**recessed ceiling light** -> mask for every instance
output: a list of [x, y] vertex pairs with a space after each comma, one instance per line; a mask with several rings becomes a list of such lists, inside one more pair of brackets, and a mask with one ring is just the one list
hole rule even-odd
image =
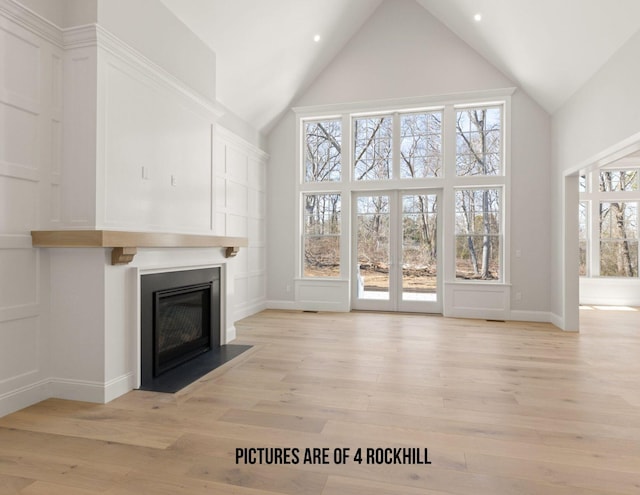
[[482, 15], [481, 13], [477, 13], [474, 15], [474, 19], [476, 22], [480, 22], [482, 19]]
[[319, 34], [316, 34], [313, 39], [315, 43], [316, 42], [319, 42], [321, 38]]

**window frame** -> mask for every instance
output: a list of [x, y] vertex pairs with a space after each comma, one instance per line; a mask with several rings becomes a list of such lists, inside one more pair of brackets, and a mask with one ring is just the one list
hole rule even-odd
[[[302, 244], [302, 213], [301, 202], [303, 193], [341, 192], [342, 196], [341, 263], [341, 281], [348, 282], [351, 277], [351, 194], [363, 191], [422, 189], [436, 189], [441, 191], [443, 203], [440, 212], [443, 224], [443, 250], [454, 254], [443, 261], [443, 284], [470, 284], [481, 290], [482, 286], [510, 286], [510, 168], [511, 146], [510, 132], [511, 120], [511, 97], [515, 88], [502, 89], [440, 97], [412, 98], [393, 100], [294, 108], [297, 125], [296, 145], [297, 149], [296, 178], [298, 228], [296, 236], [296, 269], [294, 280], [332, 281], [336, 278], [309, 278], [303, 276]], [[453, 228], [455, 220], [453, 191], [457, 188], [474, 188], [496, 187], [501, 189], [501, 218], [500, 277], [496, 280], [461, 280], [455, 278], [455, 257]], [[501, 122], [501, 166], [500, 175], [474, 176], [456, 176], [456, 135], [455, 116], [459, 109], [499, 107]], [[422, 113], [441, 112], [441, 164], [439, 176], [422, 178], [400, 178], [399, 156], [400, 140], [400, 115]], [[353, 158], [353, 119], [371, 116], [392, 116], [392, 175], [389, 179], [369, 180], [355, 180]], [[304, 182], [303, 169], [304, 164], [302, 152], [303, 122], [323, 119], [342, 118], [342, 138], [341, 181], [313, 183]]]
[[303, 169], [302, 177], [304, 183], [311, 184], [319, 183], [326, 184], [331, 184], [342, 181], [344, 172], [344, 169], [342, 157], [342, 143], [344, 139], [344, 131], [342, 127], [342, 120], [338, 117], [333, 118], [329, 117], [330, 118], [307, 119], [301, 122], [302, 131], [301, 129], [302, 138], [306, 145], [307, 128], [306, 130], [307, 125], [315, 123], [316, 124], [333, 121], [340, 122], [340, 154], [338, 175], [338, 179], [320, 180], [308, 180], [307, 175], [308, 175], [306, 166], [307, 162], [306, 146], [302, 146], [303, 150], [302, 151], [303, 156], [302, 161]]
[[[586, 244], [587, 250], [587, 275], [580, 275], [581, 278], [586, 278], [616, 280], [640, 280], [640, 265], [638, 268], [635, 276], [601, 275], [601, 242], [608, 243], [613, 241], [602, 238], [600, 219], [600, 204], [605, 203], [612, 203], [619, 202], [636, 204], [636, 236], [640, 238], [640, 227], [638, 223], [640, 219], [640, 166], [613, 168], [608, 166], [604, 168], [596, 168], [579, 173], [586, 176], [586, 190], [579, 191], [579, 203], [588, 203], [587, 218], [587, 225], [588, 235]], [[638, 189], [623, 191], [618, 190], [610, 191], [600, 191], [600, 173], [604, 171], [619, 171], [621, 170], [638, 170], [635, 180], [638, 185]], [[637, 246], [638, 252], [634, 255], [640, 260], [640, 241]]]
[[[489, 283], [494, 282], [498, 282], [503, 279], [504, 265], [504, 257], [503, 240], [505, 235], [504, 228], [504, 190], [503, 186], [473, 186], [469, 187], [458, 187], [454, 188], [454, 202], [453, 206], [455, 214], [458, 215], [457, 204], [457, 194], [461, 191], [474, 191], [493, 190], [497, 191], [499, 207], [497, 214], [499, 221], [497, 233], [493, 233], [485, 234], [473, 232], [472, 234], [468, 233], [459, 234], [457, 230], [457, 220], [454, 226], [454, 244], [456, 251], [453, 255], [455, 266], [455, 278], [456, 282], [485, 282]], [[459, 278], [457, 274], [457, 244], [458, 238], [467, 237], [482, 237], [486, 235], [498, 239], [499, 248], [497, 260], [498, 264], [498, 277], [495, 279], [471, 279]]]
[[338, 222], [338, 233], [318, 234], [307, 234], [304, 224], [305, 224], [305, 220], [308, 216], [303, 212], [302, 216], [301, 235], [301, 249], [304, 250], [307, 239], [323, 237], [328, 238], [330, 237], [337, 238], [339, 247], [338, 252], [339, 269], [337, 276], [314, 276], [306, 275], [306, 262], [305, 255], [301, 255], [302, 264], [300, 268], [302, 277], [306, 279], [315, 280], [322, 279], [333, 280], [341, 278], [342, 254], [341, 250], [342, 244], [342, 224], [343, 220], [342, 205], [344, 198], [340, 192], [330, 191], [325, 192], [302, 192], [301, 204], [305, 204], [306, 196], [330, 196], [335, 195], [339, 196], [340, 208]]
[[[504, 128], [505, 122], [505, 106], [502, 104], [487, 104], [485, 105], [462, 105], [456, 106], [456, 130], [455, 128], [456, 136], [455, 171], [455, 177], [460, 178], [498, 177], [506, 176], [505, 165], [505, 132]], [[458, 118], [457, 113], [459, 112], [475, 110], [488, 110], [491, 109], [498, 109], [501, 126], [499, 130], [500, 137], [499, 150], [499, 169], [498, 173], [492, 174], [473, 173], [471, 174], [459, 174], [457, 165], [458, 161], [458, 149], [457, 142], [459, 131], [457, 124]], [[471, 132], [479, 132], [477, 131], [468, 131]], [[464, 135], [464, 130], [461, 131]], [[490, 130], [489, 132], [494, 132]]]
[[[417, 179], [435, 179], [444, 177], [445, 171], [444, 144], [445, 125], [444, 120], [444, 108], [432, 108], [413, 111], [406, 111], [398, 112], [398, 143], [396, 147], [398, 151], [397, 163], [398, 177], [402, 180], [410, 182]], [[438, 174], [428, 175], [421, 177], [403, 177], [402, 151], [403, 139], [404, 138], [402, 121], [404, 116], [409, 116], [426, 115], [431, 116], [437, 113], [440, 113], [440, 130], [439, 134], [440, 138], [439, 143], [440, 148]], [[426, 133], [427, 143], [432, 133]], [[439, 155], [427, 155], [427, 157], [434, 156]]]
[[[640, 253], [640, 248], [638, 240], [638, 222], [640, 201], [635, 200], [627, 201], [621, 201], [604, 197], [598, 201], [598, 209], [599, 213], [598, 217], [599, 229], [598, 243], [599, 257], [599, 276], [603, 278], [609, 278], [636, 279], [640, 278], [638, 262]], [[611, 215], [611, 205], [615, 203], [633, 207], [635, 218], [635, 237], [630, 240], [635, 246], [635, 253], [631, 253], [635, 260], [635, 274], [629, 275], [602, 275], [602, 261], [603, 245], [625, 242], [625, 239], [618, 237], [612, 237], [609, 235], [605, 237], [602, 228], [602, 218], [603, 204], [609, 203], [609, 215]], [[611, 234], [611, 224], [612, 220], [609, 217], [609, 234]], [[609, 194], [609, 192], [604, 192], [604, 194]]]

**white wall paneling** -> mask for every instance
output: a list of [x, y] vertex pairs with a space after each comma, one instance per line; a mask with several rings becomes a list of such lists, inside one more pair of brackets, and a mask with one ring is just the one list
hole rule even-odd
[[91, 228], [96, 222], [96, 134], [95, 130], [96, 108], [96, 73], [97, 55], [95, 47], [80, 47], [65, 52], [64, 71], [64, 103], [63, 162], [61, 176], [61, 227], [76, 228]]
[[617, 305], [640, 306], [640, 297], [639, 282], [637, 278], [623, 279], [625, 278], [603, 277], [596, 278], [584, 277], [580, 277], [579, 284], [580, 304], [593, 305]]
[[310, 279], [296, 279], [294, 283], [295, 303], [294, 307], [298, 309], [320, 311], [349, 311], [349, 289], [350, 285], [348, 280], [326, 280], [318, 281]]
[[509, 319], [510, 315], [510, 287], [506, 285], [492, 284], [484, 284], [484, 285], [465, 283], [445, 283], [445, 302], [446, 306], [445, 311], [445, 316], [468, 318], [479, 318], [503, 320]]
[[[191, 63], [188, 84], [156, 63], [96, 23], [61, 29], [10, 0], [0, 0], [0, 196], [7, 207], [0, 209], [0, 416], [50, 396], [105, 402], [135, 387], [139, 352], [136, 341], [138, 318], [137, 270], [180, 269], [197, 266], [223, 265], [224, 300], [222, 341], [227, 342], [235, 337], [234, 321], [263, 307], [265, 292], [264, 180], [267, 155], [222, 128], [223, 140], [218, 142], [215, 122], [221, 115], [220, 105], [209, 96], [215, 89], [214, 66]], [[242, 249], [237, 259], [226, 259], [222, 249], [141, 249], [132, 266], [112, 267], [105, 249], [32, 249], [30, 229], [110, 228], [226, 235], [230, 232], [251, 236], [249, 249]], [[108, 14], [108, 25], [127, 38], [133, 36], [138, 50], [155, 46], [155, 31], [120, 29], [118, 17]], [[196, 56], [214, 63], [213, 52]], [[167, 25], [178, 20], [166, 17]], [[210, 88], [202, 93], [192, 88]], [[176, 54], [185, 47], [175, 45]]]
[[12, 2], [1, 0], [0, 5], [0, 64], [2, 75], [0, 79], [0, 196], [2, 204], [0, 211], [0, 416], [47, 397], [49, 393], [49, 266], [47, 254], [31, 248], [30, 230], [50, 226], [53, 185], [58, 183], [62, 134], [59, 125], [62, 121], [61, 81], [62, 73], [61, 35], [48, 23]]
[[215, 154], [216, 158], [216, 175], [215, 179], [217, 195], [215, 199], [217, 216], [216, 227], [218, 235], [243, 236], [249, 237], [249, 248], [240, 250], [234, 265], [235, 271], [236, 301], [234, 310], [236, 319], [249, 315], [264, 308], [266, 301], [266, 212], [265, 203], [267, 155], [219, 125], [216, 132]]

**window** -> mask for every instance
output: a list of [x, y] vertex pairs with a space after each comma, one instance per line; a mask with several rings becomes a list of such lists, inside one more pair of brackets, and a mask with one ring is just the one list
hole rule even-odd
[[638, 212], [640, 205], [640, 168], [617, 168], [611, 167], [587, 172], [580, 179], [580, 184], [585, 183], [587, 187], [580, 186], [579, 221], [579, 242], [580, 256], [579, 275], [587, 277], [639, 278], [638, 259]]
[[341, 181], [341, 119], [330, 119], [332, 120], [314, 121], [308, 121], [304, 123], [304, 148], [305, 182]]
[[[399, 198], [416, 191], [417, 197], [428, 197], [418, 191], [440, 191], [441, 242], [438, 258], [451, 278], [442, 282], [463, 281], [483, 286], [482, 282], [509, 283], [508, 244], [504, 225], [510, 215], [505, 204], [509, 199], [509, 188], [507, 144], [509, 96], [505, 94], [503, 102], [467, 99], [454, 103], [425, 99], [425, 105], [399, 100], [395, 109], [388, 100], [382, 107], [366, 108], [362, 105], [326, 106], [326, 115], [317, 107], [296, 109], [300, 124], [297, 128], [300, 163], [297, 174], [300, 227], [297, 237], [296, 276], [319, 279], [326, 278], [355, 277], [354, 265], [384, 265], [379, 259], [387, 257], [387, 265], [392, 266], [402, 263], [398, 251], [407, 246], [386, 245], [382, 234], [385, 227], [383, 197], [394, 198], [388, 210], [397, 213], [404, 205]], [[417, 246], [419, 224], [427, 237], [434, 234], [436, 215], [427, 212], [432, 205], [423, 205], [419, 214], [412, 210], [405, 212], [402, 225], [411, 235]], [[358, 258], [359, 245], [351, 245], [354, 238], [361, 239], [371, 256], [369, 261]], [[368, 233], [373, 227], [383, 229], [375, 233], [384, 242], [376, 243]], [[434, 260], [437, 246], [431, 245], [425, 236], [425, 242]], [[418, 259], [420, 247], [414, 247], [411, 256]], [[366, 197], [372, 204], [363, 204]]]
[[604, 170], [599, 173], [600, 185], [600, 191], [603, 192], [631, 191], [638, 191], [638, 170]]
[[341, 194], [303, 194], [304, 211], [303, 220], [303, 247], [304, 251], [303, 272], [304, 277], [340, 277], [340, 266]]
[[600, 276], [615, 277], [638, 277], [638, 204], [621, 202], [600, 202]]
[[391, 116], [358, 117], [353, 120], [354, 132], [354, 180], [373, 180], [390, 179], [392, 175], [392, 124], [393, 120]]
[[487, 108], [477, 108], [458, 110], [456, 120], [456, 176], [498, 175], [502, 174], [502, 124], [501, 107], [491, 107]]
[[587, 253], [589, 233], [588, 227], [589, 223], [589, 203], [584, 201], [579, 203], [579, 276], [588, 276], [588, 262]]
[[400, 178], [416, 178], [437, 177], [441, 175], [442, 145], [442, 112], [430, 112], [428, 113], [421, 113], [401, 114], [400, 119], [401, 134], [400, 153]]
[[469, 279], [496, 280], [501, 277], [500, 255], [501, 245], [501, 218], [500, 189], [492, 188], [479, 188], [475, 189], [461, 189], [456, 191], [455, 209], [456, 215], [456, 279]]
[[586, 192], [587, 192], [587, 176], [583, 174], [579, 176], [579, 192], [583, 193]]

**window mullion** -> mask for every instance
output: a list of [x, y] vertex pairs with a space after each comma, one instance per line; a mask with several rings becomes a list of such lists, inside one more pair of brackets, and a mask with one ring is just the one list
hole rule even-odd
[[444, 108], [443, 117], [444, 125], [442, 126], [443, 132], [443, 143], [444, 177], [449, 180], [452, 180], [456, 175], [456, 128], [455, 124], [456, 120], [456, 109], [451, 105], [449, 105]]
[[350, 114], [344, 114], [341, 119], [342, 125], [342, 135], [343, 137], [341, 151], [342, 174], [341, 177], [342, 183], [348, 185], [353, 181], [354, 171], [353, 148], [353, 141], [354, 137], [353, 133], [352, 120]]
[[392, 171], [391, 178], [397, 181], [400, 177], [400, 147], [401, 137], [400, 120], [400, 116], [398, 112], [393, 114], [392, 129], [392, 163], [391, 161]]
[[594, 277], [600, 277], [600, 240], [601, 236], [600, 229], [600, 200], [593, 200], [589, 202], [590, 206], [590, 216], [589, 220], [590, 224], [589, 235], [588, 248], [590, 252], [589, 259], [590, 266], [589, 272], [589, 276]]

